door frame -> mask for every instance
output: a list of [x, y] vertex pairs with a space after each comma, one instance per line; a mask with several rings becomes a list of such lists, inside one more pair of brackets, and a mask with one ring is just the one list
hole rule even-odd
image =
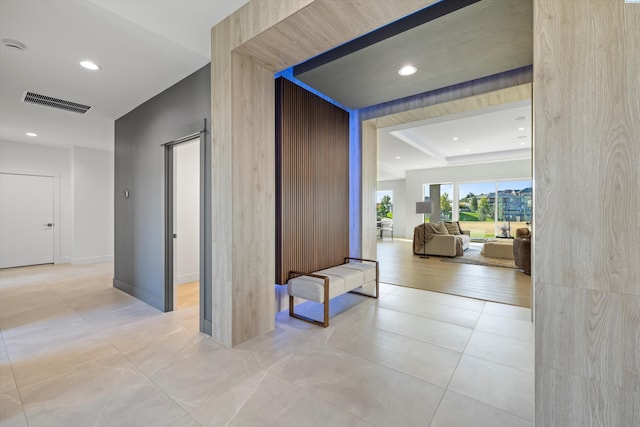
[[210, 188], [206, 179], [206, 157], [208, 150], [206, 143], [206, 121], [203, 129], [189, 134], [175, 140], [162, 144], [164, 151], [165, 190], [164, 207], [164, 238], [165, 254], [164, 271], [165, 293], [164, 312], [175, 310], [174, 303], [174, 205], [174, 147], [180, 144], [197, 139], [199, 140], [199, 179], [200, 183], [199, 196], [199, 299], [199, 317], [200, 331], [207, 334], [207, 323], [205, 319], [205, 283], [207, 279], [205, 261], [208, 257], [206, 241], [206, 193]]

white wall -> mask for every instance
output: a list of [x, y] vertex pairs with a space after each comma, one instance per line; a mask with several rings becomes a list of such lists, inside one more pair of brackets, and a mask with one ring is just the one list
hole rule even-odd
[[[423, 220], [422, 214], [415, 214], [415, 202], [423, 200], [423, 184], [476, 182], [481, 181], [531, 179], [532, 175], [531, 160], [518, 160], [511, 161], [481, 164], [427, 169], [410, 171], [406, 172], [404, 201], [397, 200], [398, 204], [404, 202], [406, 217], [404, 236], [413, 237], [413, 228]], [[394, 209], [397, 204], [394, 200]], [[402, 231], [398, 230], [398, 235]]]
[[[393, 217], [394, 237], [406, 237], [406, 215], [407, 211], [406, 194], [406, 180], [400, 180], [379, 181], [377, 184], [377, 191], [392, 191]], [[412, 237], [412, 233], [411, 235], [408, 237]]]
[[176, 185], [175, 207], [176, 223], [175, 231], [177, 235], [176, 244], [175, 285], [199, 280], [199, 154], [199, 144], [198, 140], [177, 145], [174, 149]]
[[108, 261], [113, 259], [113, 184], [114, 180], [113, 165], [113, 152], [76, 147], [71, 148], [51, 147], [43, 145], [0, 141], [0, 172], [52, 176], [58, 181], [54, 193], [55, 236], [54, 263], [76, 263]]
[[54, 253], [54, 263], [65, 263], [70, 261], [72, 248], [72, 194], [70, 150], [66, 148], [50, 147], [33, 144], [19, 143], [7, 141], [0, 141], [0, 172], [21, 174], [50, 176], [54, 177], [54, 238], [55, 242]]
[[79, 147], [72, 147], [71, 152], [73, 211], [72, 248], [71, 263], [76, 264], [111, 261], [113, 259], [114, 221], [114, 161], [113, 152]]

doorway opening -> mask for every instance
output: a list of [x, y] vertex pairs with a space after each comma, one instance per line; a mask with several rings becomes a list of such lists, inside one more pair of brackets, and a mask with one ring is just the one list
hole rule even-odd
[[193, 327], [202, 330], [204, 279], [202, 274], [203, 268], [203, 221], [204, 217], [203, 206], [203, 137], [204, 131], [165, 144], [165, 170], [166, 174], [165, 191], [165, 311], [182, 310], [189, 319], [193, 319]]
[[174, 311], [191, 307], [199, 307], [199, 257], [199, 196], [200, 192], [199, 179], [199, 137], [174, 146], [173, 166], [173, 220], [174, 226], [173, 241], [174, 251], [173, 255]]

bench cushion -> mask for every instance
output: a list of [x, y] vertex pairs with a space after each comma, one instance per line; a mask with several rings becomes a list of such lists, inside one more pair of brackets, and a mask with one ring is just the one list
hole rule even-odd
[[352, 262], [340, 266], [346, 268], [356, 269], [364, 273], [364, 279], [363, 283], [374, 281], [375, 283], [376, 277], [376, 265], [369, 263], [361, 263]]
[[359, 270], [349, 268], [345, 268], [345, 267], [341, 265], [318, 271], [318, 274], [325, 275], [332, 277], [334, 276], [342, 278], [344, 282], [344, 288], [343, 293], [352, 290], [361, 286], [364, 284], [364, 273]]
[[[324, 303], [324, 280], [322, 279], [308, 276], [300, 276], [288, 280], [288, 294], [297, 297], [321, 303]], [[344, 279], [342, 277], [318, 272], [318, 274], [324, 275], [329, 277], [329, 299], [342, 294], [345, 293]]]
[[[373, 284], [375, 287], [376, 279], [376, 268], [374, 264], [356, 263], [348, 263], [315, 272], [315, 274], [329, 277], [329, 299], [363, 286]], [[323, 279], [307, 276], [299, 276], [288, 280], [288, 294], [297, 297], [321, 303], [324, 303], [324, 283]]]

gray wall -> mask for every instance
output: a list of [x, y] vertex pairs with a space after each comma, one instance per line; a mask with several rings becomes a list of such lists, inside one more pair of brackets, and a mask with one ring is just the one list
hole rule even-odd
[[[164, 185], [165, 181], [164, 152], [162, 144], [202, 130], [205, 117], [208, 122], [211, 115], [210, 96], [211, 92], [209, 64], [115, 121], [115, 257], [114, 286], [161, 310], [165, 309]], [[207, 270], [201, 276], [201, 282], [204, 286], [205, 319], [211, 320], [211, 263], [205, 263]], [[207, 172], [205, 194], [210, 194], [210, 131], [208, 127], [201, 153], [206, 162], [205, 171]], [[204, 232], [206, 237], [211, 235], [210, 199], [208, 202]], [[210, 254], [211, 238], [205, 238], [206, 246], [203, 256]], [[130, 198], [124, 199], [124, 190], [130, 191]]]

